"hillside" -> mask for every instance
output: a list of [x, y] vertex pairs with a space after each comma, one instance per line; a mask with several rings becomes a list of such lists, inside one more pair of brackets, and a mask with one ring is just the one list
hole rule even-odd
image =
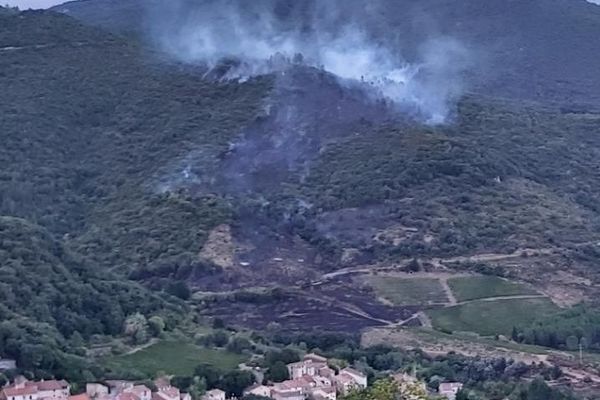
[[120, 335], [126, 317], [136, 312], [148, 315], [164, 315], [172, 327], [180, 319], [184, 306], [174, 301], [170, 302], [149, 292], [141, 286], [120, 279], [89, 264], [44, 229], [19, 218], [2, 216], [0, 220], [0, 273], [2, 277], [0, 296], [2, 322], [0, 326], [0, 353], [5, 357], [14, 358], [22, 369], [40, 373], [51, 372], [77, 380], [94, 375], [99, 372], [85, 357], [84, 343], [94, 335]]
[[[0, 74], [3, 146], [0, 152], [0, 213], [2, 220], [1, 263], [4, 275], [2, 296], [4, 328], [9, 329], [2, 339], [1, 356], [16, 357], [23, 368], [51, 371], [63, 376], [79, 369], [65, 366], [69, 359], [59, 354], [80, 351], [65, 342], [77, 331], [86, 341], [93, 335], [115, 335], [121, 332], [124, 318], [134, 312], [165, 314], [175, 322], [184, 307], [179, 301], [164, 293], [155, 295], [143, 287], [123, 279], [123, 269], [143, 259], [182, 253], [181, 246], [193, 252], [212, 226], [229, 216], [228, 204], [211, 196], [191, 199], [174, 194], [158, 194], [159, 168], [199, 141], [206, 145], [226, 143], [227, 136], [260, 106], [260, 99], [269, 82], [251, 84], [241, 89], [232, 85], [208, 85], [201, 82], [193, 71], [164, 74], [160, 63], [148, 64], [142, 49], [104, 32], [86, 27], [67, 17], [45, 12], [0, 15]], [[48, 340], [48, 355], [29, 359], [40, 340]], [[236, 101], [240, 106], [225, 116], [220, 112]], [[173, 93], [172, 102], [163, 102], [169, 93]], [[138, 114], [137, 107], [149, 113]], [[33, 295], [35, 302], [25, 300]], [[118, 275], [107, 272], [114, 268]]]
[[[356, 333], [375, 326], [393, 328], [417, 325], [447, 330], [474, 326], [473, 319], [457, 322], [441, 317], [464, 317], [463, 310], [483, 309], [492, 323], [495, 304], [503, 316], [518, 316], [518, 328], [529, 333], [526, 316], [513, 310], [531, 306], [546, 313], [584, 301], [596, 308], [599, 276], [596, 263], [600, 236], [600, 115], [593, 106], [596, 81], [591, 74], [598, 41], [585, 39], [599, 31], [600, 15], [593, 6], [576, 1], [568, 13], [564, 2], [556, 0], [530, 24], [518, 24], [529, 40], [547, 40], [534, 33], [561, 19], [579, 22], [574, 36], [567, 37], [562, 21], [542, 53], [527, 52], [522, 61], [509, 64], [516, 79], [505, 85], [493, 80], [473, 81], [477, 89], [459, 97], [448, 124], [428, 125], [382, 101], [370, 98], [363, 84], [348, 85], [322, 69], [295, 62], [282, 71], [241, 81], [214, 79], [230, 66], [226, 61], [210, 74], [202, 66], [177, 62], [148, 43], [83, 23], [90, 18], [103, 26], [104, 0], [63, 5], [84, 21], [53, 12], [0, 13], [0, 112], [3, 144], [0, 148], [0, 271], [2, 275], [2, 327], [0, 356], [16, 357], [24, 368], [64, 375], [69, 364], [82, 362], [79, 335], [86, 345], [98, 335], [118, 335], [127, 316], [138, 312], [165, 317], [171, 329], [184, 314], [221, 318], [229, 325], [286, 332], [313, 330]], [[457, 300], [447, 282], [451, 277], [480, 273], [499, 275], [512, 280], [503, 284], [535, 298], [486, 299], [484, 303]], [[468, 19], [469, 24], [481, 24], [483, 45], [506, 23], [506, 8], [480, 7], [464, 1], [465, 10], [483, 17]], [[411, 299], [375, 285], [377, 274], [400, 274], [398, 288], [422, 284], [424, 299]], [[30, 359], [30, 345], [52, 349], [42, 360]], [[491, 324], [484, 335], [505, 334], [513, 327]], [[432, 15], [450, 13], [450, 1], [432, 7]], [[535, 2], [511, 2], [515, 11], [526, 13]], [[447, 20], [459, 35], [478, 30]], [[544, 65], [534, 79], [524, 71], [529, 64]], [[122, 2], [124, 20], [128, 19], [135, 2]], [[485, 13], [497, 13], [498, 24], [485, 23]], [[576, 64], [557, 62], [551, 54], [560, 54]], [[564, 107], [563, 99], [576, 100], [582, 107]], [[94, 366], [83, 365], [91, 375], [103, 375]], [[567, 49], [580, 36], [587, 44]], [[405, 274], [424, 281], [404, 283]], [[28, 296], [37, 300], [23, 305]]]
[[[317, 1], [263, 0], [251, 2], [227, 1], [240, 9], [241, 20], [251, 19], [253, 15], [274, 12], [287, 23], [303, 28], [322, 18], [353, 23], [366, 29], [379, 43], [388, 43], [392, 48], [397, 49], [409, 60], [416, 56], [419, 45], [430, 38], [450, 37], [458, 40], [470, 50], [472, 67], [467, 80], [467, 90], [497, 96], [557, 103], [576, 108], [596, 106], [600, 87], [596, 75], [596, 66], [599, 62], [600, 45], [596, 39], [600, 28], [600, 7], [583, 0], [540, 0], [518, 1], [492, 0], [483, 2], [476, 0], [429, 0], [416, 2], [409, 0], [380, 0], [371, 2], [366, 10], [359, 1], [333, 1], [324, 6]], [[144, 41], [153, 43], [165, 29], [172, 25], [177, 27], [197, 10], [215, 1], [205, 0], [199, 2], [180, 0], [166, 4], [159, 1], [123, 0], [94, 0], [90, 1], [73, 1], [53, 8], [57, 11], [68, 14], [90, 24], [104, 27], [114, 31], [137, 34]], [[320, 6], [325, 7], [327, 15], [321, 15]], [[390, 35], [389, 27], [393, 27], [394, 34]]]

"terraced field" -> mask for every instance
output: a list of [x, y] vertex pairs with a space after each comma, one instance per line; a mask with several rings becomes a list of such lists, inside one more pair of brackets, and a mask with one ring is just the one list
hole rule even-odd
[[163, 341], [131, 354], [113, 357], [106, 360], [105, 365], [112, 369], [118, 371], [140, 372], [147, 375], [152, 376], [159, 372], [177, 375], [188, 375], [193, 372], [194, 368], [201, 363], [211, 364], [219, 368], [228, 369], [234, 368], [240, 363], [244, 361], [244, 356], [221, 350], [205, 348], [197, 346], [191, 343], [178, 341]]
[[520, 325], [527, 325], [535, 316], [548, 315], [559, 311], [558, 307], [547, 298], [542, 297], [538, 298], [513, 298], [475, 301], [455, 306], [427, 311], [434, 328], [447, 332], [459, 331], [464, 332], [473, 332], [483, 336], [502, 335], [510, 335], [513, 327]]
[[369, 278], [369, 282], [379, 297], [395, 305], [405, 306], [412, 305], [423, 305], [446, 304], [449, 300], [439, 279], [435, 278], [410, 278], [390, 276], [380, 276], [374, 276]]
[[458, 302], [463, 302], [467, 301], [487, 298], [532, 295], [540, 294], [532, 289], [524, 285], [493, 276], [467, 276], [465, 277], [459, 277], [448, 279], [448, 283]]

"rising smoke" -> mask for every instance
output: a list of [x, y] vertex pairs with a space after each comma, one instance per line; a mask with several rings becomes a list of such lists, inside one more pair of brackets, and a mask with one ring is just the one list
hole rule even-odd
[[358, 82], [366, 87], [373, 96], [388, 99], [404, 108], [415, 108], [426, 122], [434, 124], [444, 123], [451, 111], [451, 106], [464, 88], [462, 77], [469, 63], [468, 52], [460, 43], [450, 38], [432, 38], [417, 46], [417, 50], [410, 60], [403, 56], [395, 43], [384, 37], [375, 37], [374, 30], [392, 33], [394, 28], [377, 26], [380, 13], [385, 10], [378, 1], [369, 2], [368, 6], [354, 0], [255, 0], [251, 1], [237, 0], [170, 0], [152, 8], [152, 34], [163, 49], [182, 61], [205, 64], [210, 70], [225, 60], [235, 60], [234, 66], [220, 78], [243, 80], [253, 76], [284, 70], [294, 64], [300, 63], [325, 70], [337, 76], [341, 82]]

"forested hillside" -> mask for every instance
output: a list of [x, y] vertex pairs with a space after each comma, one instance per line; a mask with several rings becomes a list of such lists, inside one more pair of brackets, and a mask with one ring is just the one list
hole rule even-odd
[[185, 307], [168, 293], [156, 294], [123, 278], [127, 268], [187, 251], [198, 251], [210, 228], [230, 217], [229, 204], [213, 196], [193, 197], [159, 192], [160, 168], [199, 144], [219, 148], [255, 113], [268, 86], [268, 79], [243, 86], [202, 82], [193, 70], [165, 72], [161, 62], [149, 63], [143, 49], [100, 30], [84, 27], [70, 18], [47, 12], [2, 13], [0, 17], [0, 108], [2, 116], [2, 144], [0, 152], [0, 268], [2, 272], [2, 325], [0, 356], [16, 358], [21, 368], [67, 374], [79, 370], [72, 362], [84, 363], [82, 350], [72, 343], [73, 334], [86, 341], [93, 335], [120, 335], [125, 317], [136, 312], [165, 316], [172, 327]]
[[[582, 298], [596, 306], [597, 244], [600, 239], [600, 115], [595, 105], [600, 11], [583, 1], [550, 0], [539, 14], [539, 2], [455, 2], [434, 0], [409, 9], [414, 18], [426, 11], [444, 23], [438, 31], [492, 49], [491, 58], [481, 57], [481, 65], [507, 61], [495, 71], [476, 69], [470, 89], [458, 99], [446, 124], [429, 125], [323, 70], [296, 62], [283, 71], [242, 80], [219, 80], [235, 60], [226, 60], [208, 74], [204, 66], [172, 60], [135, 28], [122, 35], [124, 25], [144, 19], [138, 3], [97, 0], [58, 7], [65, 14], [0, 9], [0, 139], [0, 357], [16, 358], [20, 366], [41, 376], [77, 373], [72, 379], [102, 377], [105, 372], [88, 362], [87, 346], [99, 337], [121, 335], [126, 317], [136, 313], [163, 318], [169, 331], [181, 320], [216, 316], [241, 327], [289, 330], [314, 329], [357, 332], [369, 326], [407, 320], [419, 307], [384, 303], [367, 283], [352, 279], [352, 268], [388, 266], [411, 272], [430, 269], [486, 271], [539, 283], [550, 270], [563, 280], [584, 281]], [[537, 263], [529, 272], [526, 264], [496, 270], [482, 262], [498, 254], [531, 254]], [[418, 42], [423, 32], [398, 20], [403, 2], [389, 2], [391, 12], [374, 14]], [[561, 350], [574, 328], [562, 319], [537, 319], [538, 331], [559, 330]], [[531, 326], [515, 326], [514, 340], [539, 345]], [[586, 334], [596, 335], [596, 314], [564, 316], [586, 323]], [[492, 45], [490, 41], [507, 28], [513, 10], [519, 30]], [[277, 8], [283, 19], [299, 12], [292, 2], [282, 1]], [[518, 49], [522, 45], [540, 49], [539, 40], [551, 43], [539, 52]], [[386, 33], [373, 20], [374, 34]], [[113, 33], [91, 25], [106, 26], [110, 21]]]

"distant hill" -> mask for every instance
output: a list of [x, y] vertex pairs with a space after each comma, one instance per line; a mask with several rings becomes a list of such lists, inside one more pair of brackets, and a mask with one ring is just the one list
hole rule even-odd
[[[600, 62], [600, 7], [583, 0], [488, 0], [427, 0], [415, 2], [408, 0], [380, 0], [369, 5], [376, 11], [369, 13], [361, 12], [360, 2], [339, 0], [337, 4], [342, 16], [340, 20], [353, 18], [382, 40], [390, 43], [409, 57], [426, 38], [450, 36], [459, 39], [472, 50], [475, 66], [470, 77], [471, 90], [496, 96], [565, 104], [575, 108], [579, 106], [594, 107], [599, 101], [600, 83], [596, 78], [597, 66]], [[53, 8], [88, 23], [115, 31], [141, 34], [143, 38], [149, 39], [154, 26], [161, 23], [160, 13], [153, 12], [162, 3], [158, 0], [90, 0], [70, 2]], [[283, 18], [304, 18], [307, 9], [311, 9], [311, 1], [295, 2], [288, 0], [262, 0], [251, 4], [230, 0], [244, 8], [273, 10]], [[188, 8], [198, 7], [199, 2], [187, 2]], [[179, 4], [187, 4], [181, 0]]]

